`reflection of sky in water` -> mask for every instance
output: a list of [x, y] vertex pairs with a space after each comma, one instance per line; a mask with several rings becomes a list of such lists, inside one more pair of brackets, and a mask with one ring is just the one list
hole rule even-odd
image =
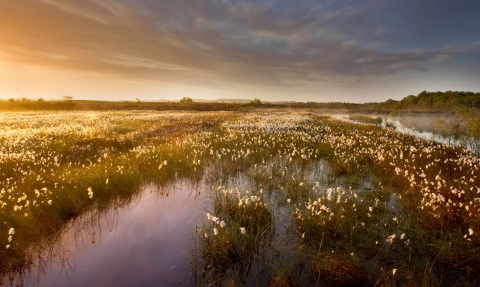
[[460, 144], [460, 142], [452, 138], [449, 139], [444, 137], [441, 135], [426, 131], [420, 131], [414, 128], [409, 128], [405, 126], [398, 120], [384, 118], [382, 124], [383, 128], [387, 124], [392, 125], [399, 132], [415, 136], [415, 137], [424, 139], [430, 141], [432, 141], [443, 144], [458, 145]]
[[[443, 119], [447, 121], [452, 120], [438, 115], [423, 115], [421, 116], [413, 116], [409, 117], [405, 116], [392, 118], [382, 117], [382, 127], [385, 127], [387, 123], [395, 128], [396, 131], [430, 141], [437, 142], [437, 143], [455, 146], [464, 146], [468, 149], [474, 149], [470, 142], [456, 139], [452, 137], [445, 137], [438, 133], [438, 129], [443, 129], [439, 125], [438, 120]], [[332, 117], [351, 122], [355, 122], [350, 120], [349, 119], [349, 114], [337, 114]]]
[[[190, 272], [189, 268], [186, 264], [186, 258], [190, 257], [190, 243], [191, 235], [194, 230], [194, 222], [198, 214], [204, 214], [205, 199], [200, 197], [193, 200], [195, 192], [185, 188], [171, 193], [168, 197], [163, 197], [154, 192], [144, 191], [135, 203], [115, 211], [115, 225], [108, 227], [96, 230], [95, 243], [92, 243], [92, 236], [87, 234], [77, 237], [76, 245], [72, 233], [62, 235], [63, 242], [69, 242], [67, 247], [68, 261], [62, 265], [58, 259], [47, 268], [48, 274], [40, 277], [40, 284], [46, 286], [159, 286], [178, 283]], [[185, 283], [189, 284], [189, 278]], [[38, 285], [31, 281], [32, 285]]]

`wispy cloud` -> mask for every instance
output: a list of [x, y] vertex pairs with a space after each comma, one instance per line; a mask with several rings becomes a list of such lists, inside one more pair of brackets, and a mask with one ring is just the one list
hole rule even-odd
[[351, 83], [363, 83], [362, 78], [384, 76], [407, 70], [427, 72], [426, 64], [450, 60], [459, 54], [479, 48], [479, 41], [455, 45], [447, 44], [433, 48], [415, 47], [404, 49], [383, 48], [380, 41], [395, 34], [394, 27], [377, 24], [382, 18], [377, 8], [385, 6], [385, 1], [370, 1], [347, 7], [339, 6], [335, 1], [321, 5], [313, 1], [230, 1], [146, 0], [142, 1], [124, 0], [73, 0], [69, 1], [53, 0], [24, 0], [20, 1], [3, 1], [0, 11], [0, 57], [5, 61], [37, 65], [55, 69], [64, 69], [122, 78], [132, 78], [204, 85], [282, 86], [291, 87], [311, 85], [321, 81], [332, 81], [342, 78]]

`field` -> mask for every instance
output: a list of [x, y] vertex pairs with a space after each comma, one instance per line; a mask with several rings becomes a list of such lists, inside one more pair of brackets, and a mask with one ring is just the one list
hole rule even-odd
[[4, 285], [19, 285], [39, 259], [58, 239], [68, 224], [92, 213], [100, 216], [113, 205], [126, 205], [137, 195], [146, 183], [160, 189], [183, 181], [202, 188], [207, 203], [195, 222], [189, 240], [189, 255], [184, 259], [190, 270], [180, 285], [217, 285], [305, 286], [478, 286], [480, 282], [480, 200], [479, 157], [466, 149], [433, 143], [378, 126], [378, 121], [356, 117], [367, 123], [352, 122], [302, 111], [256, 111], [194, 112], [124, 111], [5, 112], [0, 115], [0, 223], [0, 268]]

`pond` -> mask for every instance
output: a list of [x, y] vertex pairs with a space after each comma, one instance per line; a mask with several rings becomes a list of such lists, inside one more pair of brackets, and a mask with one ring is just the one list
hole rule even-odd
[[62, 233], [55, 246], [39, 256], [45, 261], [37, 261], [32, 271], [24, 276], [17, 283], [34, 286], [39, 285], [46, 286], [160, 286], [188, 282], [190, 269], [185, 258], [191, 257], [189, 248], [192, 235], [195, 230], [194, 222], [198, 215], [205, 213], [205, 197], [201, 186], [195, 186], [182, 182], [162, 189], [149, 184], [128, 204], [122, 207], [113, 206], [101, 215], [94, 212], [85, 215], [71, 223]]

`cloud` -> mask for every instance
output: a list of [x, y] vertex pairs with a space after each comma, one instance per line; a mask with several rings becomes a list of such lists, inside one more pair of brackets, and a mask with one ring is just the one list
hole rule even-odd
[[380, 26], [382, 27], [378, 27], [375, 31], [375, 36], [380, 36], [385, 33], [386, 29], [387, 28]]
[[370, 39], [390, 37], [395, 29], [377, 23], [381, 18], [379, 10], [383, 5], [373, 6], [372, 1], [362, 2], [355, 7], [338, 5], [334, 2], [324, 5], [319, 5], [312, 1], [299, 2], [285, 1], [230, 1], [146, 0], [142, 1], [124, 0], [73, 0], [69, 1], [53, 0], [6, 1], [0, 11], [0, 60], [46, 67], [50, 69], [60, 69], [127, 79], [131, 78], [209, 86], [257, 86], [294, 87], [314, 85], [320, 81], [337, 81], [344, 78], [347, 83], [363, 83], [362, 78], [385, 76], [406, 70], [427, 72], [426, 64], [449, 60], [462, 53], [479, 48], [478, 42], [459, 45], [447, 45], [427, 49], [420, 47], [401, 50], [383, 49]]

